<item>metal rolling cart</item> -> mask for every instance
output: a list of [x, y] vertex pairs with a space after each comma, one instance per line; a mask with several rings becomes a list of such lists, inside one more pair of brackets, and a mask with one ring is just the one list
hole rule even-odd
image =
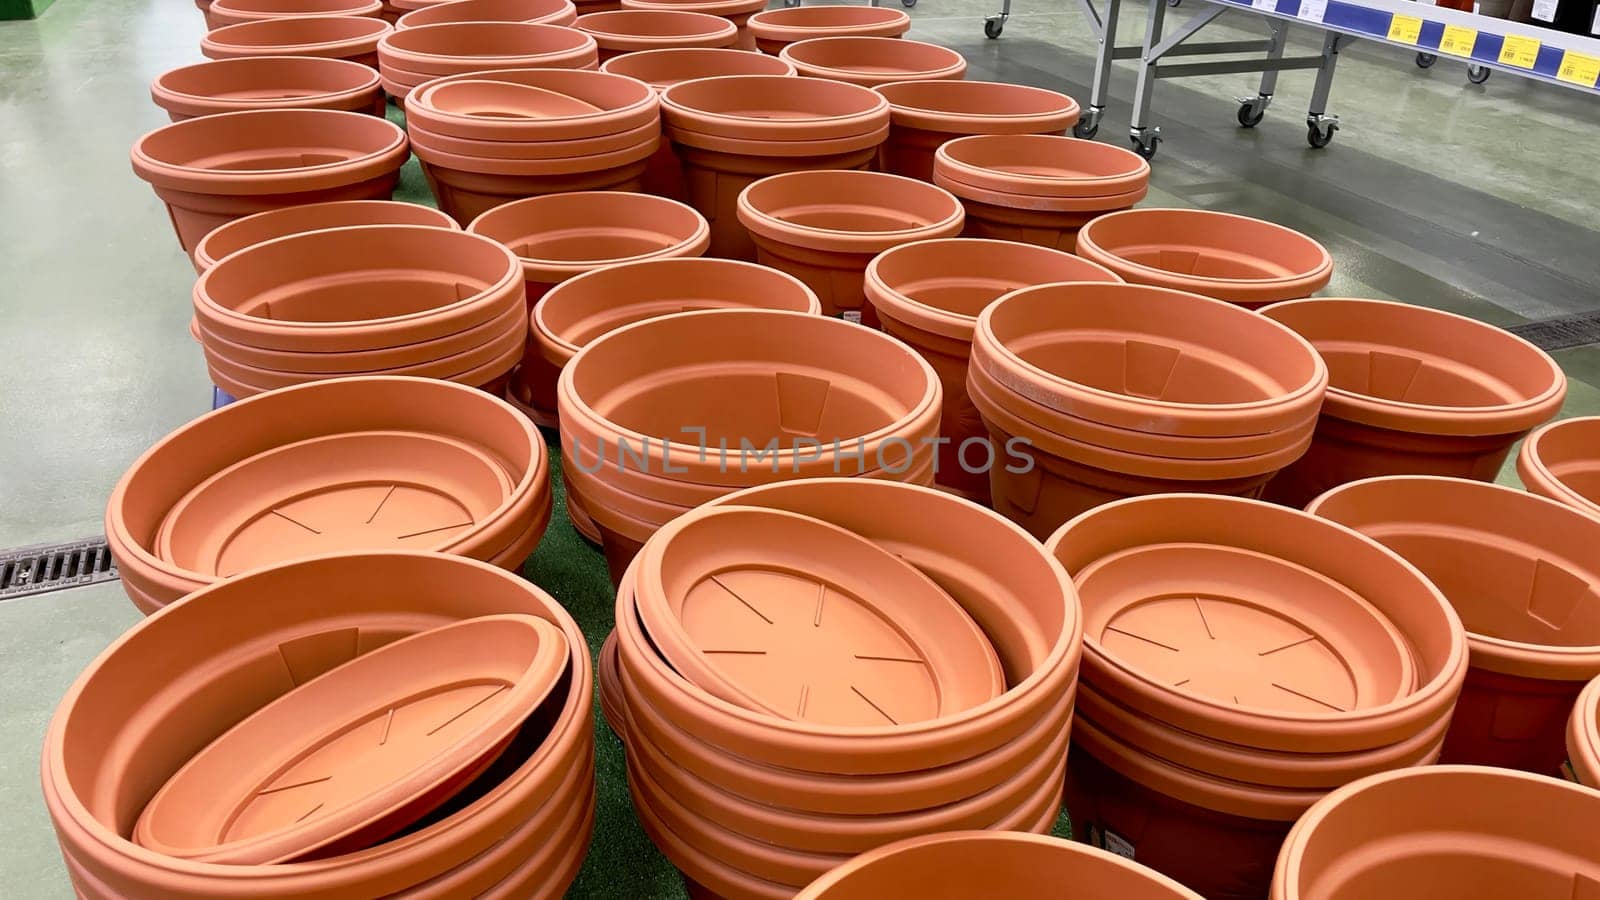
[[[1205, 6], [1168, 34], [1165, 21], [1170, 0], [1127, 0], [1147, 3], [1149, 10], [1142, 45], [1116, 45], [1117, 24], [1124, 0], [1076, 0], [1099, 45], [1090, 98], [1073, 133], [1086, 139], [1096, 136], [1108, 101], [1111, 66], [1118, 59], [1137, 59], [1140, 63], [1128, 133], [1134, 149], [1148, 159], [1154, 156], [1161, 141], [1160, 128], [1151, 122], [1152, 93], [1156, 79], [1249, 72], [1263, 73], [1257, 95], [1239, 98], [1238, 121], [1243, 128], [1259, 125], [1271, 104], [1279, 71], [1314, 68], [1317, 73], [1306, 118], [1308, 143], [1314, 148], [1327, 147], [1339, 127], [1339, 118], [1326, 112], [1339, 53], [1358, 38], [1419, 53], [1456, 58], [1481, 71], [1480, 84], [1494, 70], [1600, 95], [1600, 40], [1403, 0], [1206, 0]], [[1245, 11], [1268, 33], [1258, 40], [1189, 42], [1191, 38], [1227, 10]], [[1305, 25], [1321, 34], [1321, 49], [1316, 55], [1284, 57], [1289, 24]], [[999, 37], [1011, 12], [1011, 0], [1005, 0], [1001, 12], [984, 20], [984, 32], [991, 38]], [[1172, 63], [1167, 58], [1260, 53], [1254, 58]]]

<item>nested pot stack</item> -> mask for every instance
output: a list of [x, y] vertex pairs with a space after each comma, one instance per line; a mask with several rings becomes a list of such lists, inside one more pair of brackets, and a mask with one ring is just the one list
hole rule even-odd
[[1363, 532], [1407, 558], [1442, 590], [1465, 623], [1472, 663], [1443, 750], [1441, 762], [1506, 767], [1559, 777], [1567, 757], [1567, 725], [1580, 692], [1600, 671], [1600, 521], [1558, 503], [1506, 487], [1463, 479], [1394, 475], [1342, 485], [1312, 502], [1307, 511]]
[[765, 0], [622, 0], [621, 5], [623, 9], [682, 11], [708, 14], [718, 16], [731, 22], [737, 30], [737, 37], [732, 47], [737, 50], [752, 51], [757, 49], [755, 38], [748, 26], [748, 21], [753, 15], [767, 8]]
[[192, 255], [199, 241], [220, 225], [254, 213], [306, 204], [347, 200], [389, 200], [410, 153], [408, 138], [400, 128], [379, 117], [346, 111], [314, 109], [269, 109], [204, 116], [168, 125], [146, 134], [135, 143], [131, 153], [134, 173], [150, 184], [167, 208], [181, 247]]
[[881, 328], [914, 348], [936, 370], [943, 394], [936, 478], [937, 485], [989, 506], [991, 468], [999, 462], [978, 411], [967, 393], [967, 372], [979, 313], [1000, 296], [1025, 287], [1062, 282], [1093, 281], [1117, 282], [1121, 280], [1103, 267], [1063, 252], [1014, 242], [950, 237], [903, 244], [880, 253], [866, 268], [864, 284], [866, 298]]
[[961, 79], [967, 70], [967, 62], [960, 53], [939, 45], [890, 37], [852, 36], [815, 37], [783, 46], [779, 56], [794, 65], [801, 76], [835, 80], [871, 88], [899, 81]]
[[723, 48], [732, 46], [738, 39], [738, 31], [732, 22], [720, 16], [699, 12], [670, 9], [621, 9], [613, 11], [589, 13], [578, 17], [573, 27], [592, 36], [598, 42], [600, 62], [631, 52], [676, 48]]
[[1328, 368], [1309, 343], [1281, 325], [1238, 307], [1198, 295], [1138, 285], [1084, 282], [1023, 288], [990, 303], [978, 317], [966, 389], [989, 435], [994, 462], [989, 471], [993, 507], [1042, 539], [1075, 515], [1121, 497], [1172, 492], [1198, 492], [1255, 497], [1275, 473], [1306, 452], [1328, 380]]
[[364, 200], [306, 204], [258, 213], [235, 220], [208, 233], [195, 248], [193, 260], [198, 273], [204, 273], [225, 256], [275, 239], [309, 232], [364, 225], [411, 225], [460, 230], [453, 219], [434, 208], [406, 202], [375, 200]]
[[[658, 259], [701, 256], [709, 244], [709, 229], [703, 218], [690, 207], [661, 197], [625, 192], [571, 192], [517, 200], [486, 212], [471, 223], [467, 230], [491, 239], [509, 248], [519, 258], [525, 280], [527, 312], [530, 317], [540, 299], [558, 284], [586, 272], [615, 265]], [[560, 367], [548, 363], [535, 342], [537, 320], [527, 334], [524, 355], [511, 381], [508, 397], [542, 427], [555, 428], [555, 383]], [[657, 298], [674, 312], [692, 305], [692, 294], [676, 298]], [[642, 277], [629, 284], [637, 289], [654, 287]], [[620, 295], [610, 300], [622, 306], [629, 298]], [[670, 306], [678, 298], [683, 306]]]
[[762, 178], [785, 172], [869, 169], [889, 131], [889, 106], [883, 97], [865, 88], [838, 82], [767, 75], [731, 75], [675, 84], [661, 93], [663, 129], [682, 163], [689, 201], [712, 225], [711, 256], [756, 261], [756, 245], [740, 219], [739, 200], [744, 189]]
[[595, 810], [590, 667], [583, 634], [558, 602], [520, 578], [476, 561], [429, 552], [344, 552], [265, 568], [215, 584], [137, 624], [90, 664], [62, 699], [47, 733], [42, 766], [45, 799], [76, 893], [88, 900], [162, 900], [271, 897], [557, 898], [573, 880], [587, 850]]
[[201, 51], [206, 57], [214, 60], [263, 56], [288, 56], [344, 59], [377, 69], [379, 65], [378, 45], [381, 40], [392, 31], [392, 26], [381, 18], [358, 16], [315, 16], [256, 20], [218, 28], [209, 32], [201, 41]]
[[1025, 134], [1062, 135], [1078, 121], [1080, 107], [1071, 97], [1046, 89], [1009, 83], [948, 80], [893, 82], [875, 88], [889, 100], [891, 108], [891, 133], [881, 152], [883, 171], [932, 182], [936, 150], [944, 144], [961, 136], [988, 134]]
[[151, 84], [152, 101], [166, 111], [173, 122], [212, 114], [267, 109], [327, 109], [369, 113], [382, 117], [386, 106], [378, 74], [367, 66], [346, 60], [311, 57], [249, 57], [211, 61], [182, 67], [161, 74]]
[[1517, 460], [1518, 475], [1529, 491], [1571, 506], [1592, 516], [1600, 517], [1600, 417], [1583, 417], [1556, 422], [1537, 429], [1524, 441]]
[[[738, 489], [777, 481], [844, 475], [928, 484], [932, 481], [941, 394], [936, 374], [912, 349], [878, 332], [808, 313], [771, 310], [732, 309], [677, 313], [621, 327], [591, 341], [566, 364], [558, 381], [557, 399], [568, 487], [598, 525], [614, 580], [642, 543], [662, 525], [690, 509]], [[547, 294], [582, 289], [576, 278]], [[606, 269], [581, 278], [601, 279], [625, 269]]]
[[606, 708], [621, 721], [635, 806], [646, 831], [700, 895], [736, 900], [786, 897], [856, 855], [900, 839], [962, 828], [1047, 833], [1058, 815], [1081, 645], [1080, 616], [1068, 577], [1025, 533], [991, 512], [930, 488], [876, 480], [828, 478], [769, 485], [726, 496], [667, 525], [646, 544], [621, 585]]
[[133, 463], [114, 488], [106, 512], [106, 535], [129, 597], [149, 614], [197, 590], [258, 566], [333, 552], [375, 549], [433, 550], [481, 559], [515, 571], [532, 551], [545, 530], [551, 511], [548, 456], [536, 428], [506, 402], [465, 386], [427, 379], [388, 376], [338, 379], [272, 391], [225, 406], [170, 433]]
[[1600, 676], [1584, 689], [1574, 707], [1569, 723], [1567, 737], [1568, 765], [1572, 777], [1579, 783], [1600, 790]]
[[1566, 395], [1567, 379], [1559, 365], [1538, 347], [1497, 327], [1454, 314], [1396, 302], [1337, 298], [1312, 298], [1264, 307], [1262, 315], [1287, 325], [1315, 345], [1328, 364], [1331, 381], [1314, 440], [1304, 457], [1272, 480], [1264, 496], [1273, 501], [1299, 507], [1339, 484], [1382, 475], [1439, 475], [1493, 482], [1516, 441], [1557, 414]]
[[[521, 69], [596, 69], [599, 51], [592, 37], [565, 27], [522, 22], [470, 21], [418, 26], [391, 32], [378, 44], [377, 53], [384, 89], [399, 101], [420, 85], [443, 76]], [[509, 116], [527, 115], [518, 103], [502, 113]]]
[[1292, 823], [1330, 791], [1367, 775], [1436, 761], [1467, 669], [1468, 651], [1461, 621], [1437, 587], [1398, 554], [1355, 531], [1300, 511], [1242, 498], [1175, 494], [1116, 501], [1079, 516], [1050, 537], [1046, 547], [1073, 576], [1085, 617], [1084, 663], [1066, 795], [1075, 833], [1131, 856], [1213, 900], [1252, 900], [1266, 895], [1274, 858]]
[[910, 16], [902, 10], [886, 7], [868, 7], [824, 4], [761, 11], [750, 17], [747, 24], [759, 51], [776, 56], [789, 44], [814, 38], [844, 36], [881, 37], [899, 37], [907, 32], [911, 26]]
[[571, 0], [451, 0], [451, 2], [427, 6], [405, 13], [395, 23], [395, 29], [400, 30], [428, 25], [468, 22], [508, 22], [562, 26], [570, 26], [577, 17], [577, 11]]
[[[934, 151], [932, 181], [960, 197], [968, 212], [967, 235], [1036, 244], [1075, 253], [1080, 230], [1095, 218], [1133, 206], [1147, 194], [1150, 164], [1134, 152], [1102, 143], [1052, 134], [982, 133], [945, 142]], [[1083, 256], [1117, 272], [1126, 282], [1145, 283], [1100, 256], [1084, 252]]]
[[[437, 79], [406, 97], [407, 128], [438, 206], [464, 225], [496, 206], [528, 197], [579, 191], [637, 191], [644, 171], [661, 140], [660, 105], [653, 88], [632, 78], [581, 69], [541, 68], [480, 72]], [[525, 26], [532, 28], [579, 33], [550, 26]], [[408, 35], [425, 29], [407, 29]]]
[[382, 0], [213, 0], [205, 14], [208, 28], [213, 29], [230, 25], [278, 18], [342, 16], [379, 18], [383, 7]]
[[195, 329], [214, 383], [236, 398], [311, 381], [354, 375], [408, 375], [454, 381], [502, 396], [508, 373], [521, 357], [526, 337], [524, 280], [520, 262], [506, 247], [488, 238], [429, 225], [363, 225], [297, 234], [260, 243], [227, 256], [201, 276], [194, 289]]
[[738, 198], [738, 217], [757, 246], [757, 261], [794, 274], [808, 283], [823, 301], [823, 314], [876, 325], [876, 319], [864, 296], [864, 269], [878, 253], [909, 242], [957, 236], [961, 231], [964, 213], [957, 199], [938, 187], [904, 177], [875, 172], [845, 171], [804, 171], [770, 176], [748, 186]]

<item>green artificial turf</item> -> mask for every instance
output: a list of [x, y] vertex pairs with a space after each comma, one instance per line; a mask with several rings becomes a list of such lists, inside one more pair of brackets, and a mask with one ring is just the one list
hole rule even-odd
[[55, 0], [0, 0], [0, 20], [17, 20], [35, 18], [42, 14]]
[[[646, 837], [635, 815], [627, 786], [623, 746], [601, 717], [597, 683], [594, 702], [597, 794], [597, 810], [592, 847], [567, 897], [612, 900], [665, 900], [687, 897], [679, 874]], [[523, 571], [526, 577], [554, 597], [572, 614], [585, 635], [596, 668], [599, 649], [613, 627], [615, 594], [602, 553], [574, 531], [566, 515], [559, 443], [554, 432], [544, 432], [552, 460], [552, 484], [555, 504], [550, 526]], [[436, 206], [415, 157], [403, 167], [394, 199]], [[1070, 838], [1070, 825], [1063, 810], [1053, 833]], [[391, 104], [387, 117], [403, 126], [403, 112]]]

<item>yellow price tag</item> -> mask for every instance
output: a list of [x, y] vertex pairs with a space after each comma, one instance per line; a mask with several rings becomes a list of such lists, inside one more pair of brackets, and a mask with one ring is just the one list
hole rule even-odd
[[1526, 69], [1533, 69], [1541, 46], [1540, 41], [1536, 39], [1517, 35], [1508, 35], [1504, 38], [1501, 51], [1498, 58], [1501, 63], [1515, 66]]
[[1445, 25], [1438, 50], [1443, 53], [1463, 57], [1470, 57], [1479, 32], [1474, 29], [1453, 25]]
[[1393, 15], [1387, 35], [1388, 39], [1408, 44], [1416, 45], [1419, 38], [1423, 20], [1415, 17], [1400, 15]]
[[1593, 88], [1600, 84], [1600, 58], [1569, 50], [1565, 52], [1557, 72], [1557, 80]]

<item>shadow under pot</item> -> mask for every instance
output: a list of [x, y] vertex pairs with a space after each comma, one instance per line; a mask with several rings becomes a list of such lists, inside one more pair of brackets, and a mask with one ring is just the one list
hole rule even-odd
[[724, 18], [733, 24], [738, 32], [732, 48], [743, 51], [753, 51], [758, 49], [753, 35], [748, 28], [748, 21], [752, 15], [767, 8], [765, 0], [622, 0], [621, 5], [623, 9], [683, 11], [708, 14]]
[[814, 38], [839, 36], [898, 37], [910, 30], [910, 16], [902, 10], [884, 7], [866, 7], [824, 4], [820, 5], [766, 10], [751, 16], [747, 23], [759, 51], [777, 56], [787, 44]]
[[783, 47], [778, 56], [793, 64], [801, 76], [845, 82], [871, 88], [895, 82], [916, 80], [961, 79], [967, 70], [967, 62], [960, 53], [939, 45], [890, 37], [860, 36], [827, 36], [794, 42]]
[[978, 314], [1000, 296], [1021, 288], [1041, 284], [1078, 281], [1121, 281], [1109, 270], [1066, 253], [1002, 241], [950, 238], [911, 242], [886, 250], [869, 262], [864, 279], [865, 296], [883, 330], [910, 345], [928, 361], [940, 378], [944, 399], [941, 417], [936, 480], [940, 486], [984, 505], [989, 505], [988, 436], [966, 390], [967, 372]]
[[132, 148], [134, 173], [150, 184], [167, 208], [180, 244], [190, 255], [200, 240], [217, 227], [247, 215], [290, 206], [344, 200], [389, 200], [399, 179], [399, 170], [409, 156], [408, 142], [401, 128], [380, 118], [352, 112], [307, 109], [301, 110], [260, 110], [201, 117], [165, 126], [141, 137]]
[[577, 16], [577, 11], [571, 0], [452, 0], [452, 2], [427, 6], [405, 13], [394, 23], [397, 30], [430, 25], [464, 22], [513, 22], [562, 26], [570, 26]]
[[363, 225], [414, 225], [459, 230], [459, 226], [443, 212], [419, 204], [391, 201], [338, 201], [329, 203], [307, 204], [254, 214], [219, 227], [206, 235], [195, 248], [194, 261], [197, 271], [202, 273], [222, 258], [240, 250], [278, 238], [308, 232]]
[[212, 29], [241, 23], [280, 18], [340, 16], [379, 18], [383, 7], [381, 0], [214, 0], [206, 14], [208, 27]]
[[1566, 504], [1595, 517], [1600, 517], [1600, 417], [1586, 417], [1560, 421], [1538, 428], [1524, 441], [1517, 460], [1517, 471], [1523, 483], [1529, 491]]
[[1586, 683], [1600, 675], [1600, 566], [1594, 563], [1593, 548], [1600, 545], [1600, 521], [1557, 503], [1506, 487], [1452, 478], [1394, 476], [1348, 483], [1314, 500], [1307, 511], [1363, 532], [1386, 545], [1415, 565], [1445, 593], [1466, 626], [1472, 663], [1443, 750], [1442, 763], [1490, 765], [1559, 777], [1567, 757], [1566, 733], [1571, 711]]
[[[1388, 773], [1356, 782], [1322, 800], [1297, 823], [1279, 854], [1271, 890], [1271, 900], [1348, 900], [1406, 895], [1421, 890], [1459, 898], [1525, 897], [1529, 900], [1567, 900], [1600, 886], [1600, 859], [1593, 853], [1592, 830], [1573, 826], [1600, 818], [1600, 793], [1550, 779], [1502, 769], [1465, 766], [1438, 766]], [[1371, 853], [1375, 841], [1386, 850], [1380, 854]]]
[[1079, 106], [1070, 96], [1042, 88], [999, 82], [936, 80], [896, 82], [877, 86], [876, 90], [890, 101], [892, 130], [882, 152], [883, 171], [925, 181], [933, 181], [935, 153], [940, 146], [960, 136], [983, 134], [1031, 134], [1062, 135], [1079, 120]]
[[1196, 295], [1136, 285], [1085, 282], [1027, 287], [994, 300], [978, 316], [966, 388], [986, 430], [996, 462], [987, 469], [994, 507], [1042, 539], [1072, 517], [1108, 501], [1142, 494], [1193, 492], [1256, 496], [1271, 476], [1305, 451], [1329, 376], [1315, 350], [1293, 332], [1239, 308]]
[[1518, 438], [1557, 414], [1566, 395], [1567, 379], [1557, 363], [1534, 345], [1499, 328], [1458, 315], [1396, 302], [1354, 299], [1315, 298], [1269, 306], [1261, 314], [1291, 328], [1315, 345], [1329, 366], [1330, 384], [1311, 448], [1302, 459], [1275, 478], [1264, 495], [1271, 501], [1299, 507], [1339, 484], [1382, 475], [1437, 475], [1493, 481]]
[[601, 62], [632, 52], [674, 48], [716, 48], [732, 46], [738, 40], [738, 31], [732, 22], [720, 16], [698, 12], [673, 9], [637, 9], [626, 8], [613, 11], [590, 13], [578, 17], [572, 28], [588, 34], [597, 41]]
[[671, 86], [661, 94], [664, 131], [681, 160], [690, 203], [706, 217], [712, 229], [711, 256], [756, 261], [756, 246], [739, 216], [738, 203], [743, 189], [769, 175], [798, 171], [868, 169], [889, 130], [889, 103], [868, 89], [842, 83], [777, 76], [735, 75], [696, 80]]
[[753, 183], [738, 198], [738, 217], [757, 246], [757, 262], [786, 271], [807, 282], [822, 300], [824, 315], [876, 326], [876, 316], [866, 301], [863, 283], [865, 269], [876, 255], [895, 246], [916, 241], [959, 235], [965, 213], [957, 199], [941, 189], [913, 179], [876, 172], [812, 171], [778, 174]]
[[231, 25], [211, 31], [201, 41], [201, 54], [213, 60], [261, 56], [288, 56], [345, 59], [377, 70], [379, 41], [393, 29], [381, 18], [338, 16], [270, 19]]
[[173, 122], [220, 113], [265, 109], [331, 109], [384, 115], [385, 103], [377, 74], [369, 67], [346, 60], [317, 58], [245, 57], [200, 63], [167, 71], [152, 81], [151, 96]]

